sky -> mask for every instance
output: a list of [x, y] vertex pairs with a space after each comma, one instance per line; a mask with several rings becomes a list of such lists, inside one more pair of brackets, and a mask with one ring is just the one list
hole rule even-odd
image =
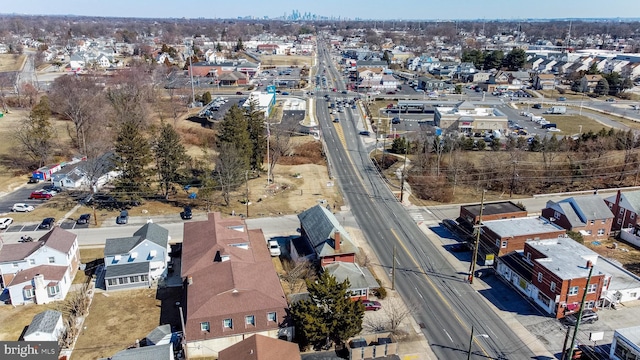
[[531, 0], [527, 1], [507, 0], [404, 0], [397, 1], [365, 0], [346, 1], [342, 0], [244, 0], [240, 1], [220, 0], [72, 0], [57, 1], [47, 0], [0, 0], [0, 13], [5, 14], [52, 15], [71, 15], [121, 17], [166, 18], [233, 18], [251, 16], [260, 18], [267, 16], [271, 18], [290, 14], [294, 9], [302, 13], [308, 12], [322, 16], [347, 18], [412, 20], [417, 19], [483, 19], [570, 18], [604, 18], [631, 17], [640, 18], [640, 0]]

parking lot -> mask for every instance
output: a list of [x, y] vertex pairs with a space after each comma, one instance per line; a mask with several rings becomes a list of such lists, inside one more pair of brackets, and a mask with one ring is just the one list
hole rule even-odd
[[[29, 232], [38, 231], [46, 232], [51, 229], [39, 229], [40, 222], [37, 223], [17, 224], [15, 223], [8, 227], [4, 232], [11, 233]], [[89, 227], [89, 224], [83, 224], [81, 225], [77, 224], [75, 220], [71, 219], [65, 219], [60, 225], [60, 227], [67, 230], [78, 229], [84, 229]]]

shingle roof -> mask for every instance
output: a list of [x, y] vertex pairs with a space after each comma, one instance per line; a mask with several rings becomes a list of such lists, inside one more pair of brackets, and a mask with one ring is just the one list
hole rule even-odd
[[152, 344], [156, 344], [162, 340], [168, 335], [171, 335], [172, 333], [170, 324], [165, 324], [157, 327], [153, 330], [145, 337], [148, 341], [148, 343], [151, 342]]
[[376, 288], [380, 286], [377, 282], [374, 277], [368, 269], [359, 267], [356, 263], [336, 262], [324, 266], [324, 270], [328, 272], [335, 277], [338, 283], [341, 283], [348, 278], [350, 284], [350, 288], [355, 289], [372, 288]]
[[11, 244], [7, 244], [3, 245], [0, 249], [0, 263], [9, 262], [13, 262], [23, 260], [34, 252], [45, 243], [38, 241], [34, 242]]
[[611, 211], [601, 197], [597, 195], [591, 195], [587, 196], [573, 197], [566, 200], [576, 205], [579, 214], [583, 220], [597, 220], [613, 218], [614, 216]]
[[39, 274], [43, 275], [45, 281], [60, 281], [63, 279], [64, 275], [68, 269], [66, 266], [43, 265], [39, 265], [32, 268], [27, 269], [17, 272], [9, 285], [10, 286], [18, 284], [28, 281], [32, 280], [35, 276]]
[[54, 333], [56, 326], [59, 320], [62, 316], [61, 312], [53, 310], [46, 310], [35, 315], [31, 323], [24, 334], [24, 337], [34, 333], [39, 332], [50, 334]]
[[55, 227], [46, 234], [39, 239], [40, 241], [44, 241], [46, 246], [59, 251], [63, 253], [68, 253], [75, 242], [77, 238], [77, 235], [71, 232], [59, 227]]
[[145, 261], [146, 262], [138, 262], [125, 264], [121, 264], [111, 265], [106, 268], [105, 278], [111, 278], [125, 276], [147, 274], [149, 273], [149, 262]]
[[168, 344], [142, 347], [123, 350], [117, 353], [110, 357], [111, 360], [168, 360], [174, 358], [170, 355], [172, 355], [173, 348], [171, 343]]
[[120, 238], [106, 239], [104, 252], [105, 256], [109, 256], [127, 254], [138, 245], [145, 240], [151, 241], [161, 247], [166, 248], [168, 244], [168, 230], [154, 223], [147, 223], [135, 232], [132, 237]]
[[[358, 251], [356, 247], [346, 231], [340, 224], [333, 214], [323, 206], [317, 205], [298, 215], [301, 225], [309, 242], [319, 256], [332, 255], [338, 253], [357, 253]], [[333, 239], [335, 235], [336, 231], [340, 232], [341, 242], [340, 251], [336, 252], [334, 248], [333, 240], [329, 245], [328, 240]]]
[[298, 346], [294, 343], [261, 335], [254, 335], [231, 346], [219, 352], [218, 360], [300, 360], [301, 357]]

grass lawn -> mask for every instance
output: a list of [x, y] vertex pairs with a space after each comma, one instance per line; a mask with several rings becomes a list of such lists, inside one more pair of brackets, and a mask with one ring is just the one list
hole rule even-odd
[[288, 66], [294, 65], [298, 66], [311, 65], [313, 60], [313, 56], [289, 55], [264, 55], [260, 57], [263, 65]]
[[137, 338], [141, 340], [152, 330], [160, 324], [162, 310], [164, 309], [163, 302], [157, 298], [155, 289], [142, 289], [95, 294], [89, 313], [79, 337], [72, 357], [77, 360], [87, 360], [111, 356], [117, 352], [135, 344]]
[[546, 120], [552, 123], [556, 123], [558, 127], [561, 131], [556, 133], [560, 135], [569, 135], [578, 134], [580, 131], [580, 126], [582, 126], [582, 134], [591, 131], [596, 133], [603, 128], [608, 129], [610, 128], [596, 121], [584, 116], [574, 115], [545, 115]]
[[14, 307], [12, 306], [0, 306], [0, 327], [0, 341], [17, 341], [20, 336], [32, 320], [34, 315], [43, 311], [50, 309], [55, 309], [60, 304], [54, 303], [42, 305], [31, 304]]
[[0, 72], [5, 72], [18, 71], [20, 70], [25, 59], [27, 55], [20, 55], [16, 56], [12, 54], [0, 54]]

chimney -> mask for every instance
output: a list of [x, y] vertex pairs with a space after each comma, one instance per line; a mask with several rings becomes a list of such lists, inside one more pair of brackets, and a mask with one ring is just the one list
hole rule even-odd
[[187, 278], [187, 282], [189, 286], [190, 285], [193, 284], [193, 280], [192, 276], [188, 276]]
[[339, 231], [335, 231], [334, 236], [334, 249], [336, 252], [340, 251], [341, 240], [340, 233]]

